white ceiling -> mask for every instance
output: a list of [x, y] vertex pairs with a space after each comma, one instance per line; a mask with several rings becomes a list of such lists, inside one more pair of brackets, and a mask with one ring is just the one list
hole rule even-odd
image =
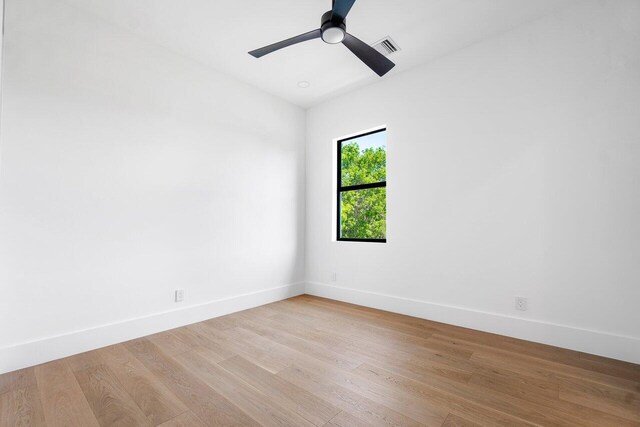
[[[65, 0], [69, 3], [150, 40], [303, 107], [308, 107], [332, 96], [380, 79], [342, 45], [327, 45], [318, 39], [290, 47], [259, 59], [249, 56], [248, 51], [319, 27], [321, 14], [330, 9], [331, 0], [98, 0]], [[412, 67], [565, 7], [575, 0], [357, 0], [347, 20], [347, 31], [368, 43], [373, 43], [389, 34], [403, 49], [390, 57], [397, 65], [385, 78]], [[298, 88], [297, 81], [308, 80], [312, 85], [305, 89]]]

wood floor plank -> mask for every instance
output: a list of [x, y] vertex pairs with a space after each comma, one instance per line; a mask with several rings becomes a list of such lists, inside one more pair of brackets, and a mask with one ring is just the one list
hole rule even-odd
[[33, 367], [29, 367], [0, 375], [0, 395], [18, 389], [27, 388], [36, 384], [36, 379]]
[[193, 349], [202, 349], [204, 348], [208, 350], [210, 355], [220, 361], [224, 360], [233, 356], [236, 354], [231, 349], [217, 343], [208, 338], [204, 335], [196, 330], [186, 327], [181, 327], [183, 328], [174, 329], [173, 333], [184, 342], [188, 344]]
[[437, 356], [432, 359], [427, 358], [401, 359], [385, 356], [377, 355], [373, 357], [367, 357], [366, 363], [377, 365], [382, 365], [396, 369], [401, 369], [404, 373], [409, 372], [421, 378], [435, 376], [440, 377], [462, 383], [467, 383], [473, 374], [475, 365], [465, 362], [453, 361], [445, 357], [439, 357]]
[[279, 314], [264, 322], [274, 328], [279, 329], [300, 339], [313, 342], [323, 347], [328, 348], [335, 352], [348, 356], [352, 356], [354, 352], [350, 352], [348, 348], [349, 342], [338, 336], [333, 336], [325, 330], [318, 327], [320, 325], [313, 325], [302, 322], [295, 318], [285, 314]]
[[515, 353], [508, 353], [501, 351], [495, 351], [491, 349], [484, 349], [474, 352], [470, 360], [474, 363], [486, 366], [502, 368], [508, 366], [510, 370], [526, 373], [530, 376], [536, 376], [557, 381], [561, 378], [574, 378], [583, 381], [587, 381], [634, 392], [640, 391], [640, 384], [634, 381], [592, 371], [551, 361], [531, 358], [527, 354]]
[[[623, 419], [612, 415], [594, 412], [582, 411], [567, 412], [554, 406], [523, 399], [507, 393], [496, 393], [489, 389], [471, 384], [463, 385], [449, 383], [445, 381], [433, 379], [425, 382], [421, 382], [387, 371], [382, 368], [370, 366], [364, 366], [353, 371], [372, 381], [388, 384], [392, 387], [403, 389], [409, 393], [414, 392], [431, 396], [433, 391], [439, 391], [448, 395], [454, 399], [462, 399], [492, 410], [513, 416], [528, 422], [551, 426], [590, 425], [595, 426], [610, 425], [627, 426], [632, 425]], [[452, 411], [459, 415], [465, 415]]]
[[[583, 353], [537, 343], [529, 342], [512, 338], [465, 329], [464, 332], [457, 330], [447, 332], [447, 338], [470, 342], [476, 347], [469, 350], [476, 351], [480, 345], [483, 350], [498, 351], [504, 353], [524, 354], [533, 360], [545, 361], [572, 368], [587, 371], [604, 376], [614, 377], [627, 380], [640, 381], [640, 366], [618, 361], [613, 362], [603, 358], [592, 359], [593, 356], [589, 357]], [[430, 339], [443, 338], [439, 333], [435, 333]]]
[[[456, 395], [450, 395], [444, 394], [436, 389], [433, 394], [428, 396], [429, 399], [437, 403], [450, 411], [489, 426], [498, 425], [504, 426], [521, 425], [532, 425], [530, 423], [501, 412], [493, 410], [489, 410], [485, 407], [474, 403], [474, 402], [463, 399]], [[427, 384], [431, 384], [435, 380], [436, 385], [439, 377], [421, 369], [407, 368], [406, 364], [399, 363], [395, 364], [386, 363], [384, 367], [395, 374]], [[450, 385], [455, 386], [455, 382], [452, 381]]]
[[187, 352], [176, 356], [176, 360], [196, 374], [210, 386], [236, 405], [261, 425], [266, 426], [283, 427], [287, 426], [294, 427], [311, 427], [315, 425], [295, 412], [281, 406], [272, 395], [266, 395], [215, 363], [194, 352]]
[[278, 376], [299, 387], [325, 400], [341, 410], [362, 421], [375, 426], [421, 426], [422, 424], [411, 418], [339, 385], [329, 381], [324, 381], [316, 376], [293, 366], [279, 373]]
[[216, 329], [222, 331], [233, 328], [237, 327], [241, 319], [240, 317], [242, 312], [231, 314], [222, 316], [208, 320], [203, 323]]
[[309, 295], [303, 295], [296, 298], [301, 298], [315, 305], [322, 305], [329, 309], [338, 309], [345, 313], [363, 318], [377, 317], [385, 319], [389, 321], [401, 323], [422, 329], [426, 329], [435, 334], [444, 334], [450, 336], [457, 336], [476, 339], [480, 342], [491, 343], [491, 345], [500, 347], [504, 346], [517, 346], [517, 351], [535, 352], [536, 347], [543, 349], [549, 354], [555, 354], [562, 352], [571, 355], [571, 359], [579, 359], [582, 353], [536, 343], [529, 342], [512, 338], [461, 327], [427, 320], [405, 315], [383, 311], [371, 308]]
[[[466, 350], [472, 351], [475, 357], [483, 356], [487, 357], [508, 358], [512, 355], [527, 358], [526, 363], [542, 366], [560, 372], [566, 372], [582, 378], [589, 378], [595, 381], [599, 381], [610, 385], [623, 384], [623, 387], [635, 389], [640, 391], [640, 386], [638, 380], [640, 376], [640, 366], [623, 362], [609, 366], [606, 362], [607, 358], [603, 360], [583, 359], [583, 353], [572, 352], [578, 354], [568, 358], [564, 352], [569, 351], [550, 346], [551, 350], [540, 351], [540, 347], [549, 347], [542, 344], [534, 343], [523, 344], [519, 342], [515, 344], [510, 343], [497, 347], [486, 341], [482, 342], [468, 334], [463, 338], [455, 337], [455, 332], [445, 336], [438, 333], [432, 335], [430, 340], [443, 343], [447, 343]], [[533, 346], [536, 351], [523, 351], [520, 347], [529, 348]]]
[[[241, 341], [251, 349], [250, 357], [254, 358], [259, 354], [263, 355], [268, 354], [270, 358], [274, 358], [278, 361], [277, 365], [272, 363], [273, 368], [271, 372], [276, 373], [292, 364], [297, 360], [308, 357], [304, 354], [296, 350], [264, 337], [250, 330], [243, 328], [232, 328], [225, 331], [229, 338], [235, 341]], [[260, 360], [264, 360], [263, 356]]]
[[640, 422], [640, 393], [636, 393], [617, 389], [593, 383], [588, 385], [583, 382], [566, 378], [560, 383], [559, 395], [560, 399], [579, 404], [591, 408], [619, 416], [633, 421]]
[[44, 414], [40, 398], [39, 391], [36, 385], [12, 390], [0, 395], [0, 427], [29, 426], [45, 426]]
[[440, 352], [462, 359], [469, 359], [473, 351], [458, 347], [449, 345], [431, 340], [431, 335], [425, 335], [417, 336], [411, 333], [400, 332], [383, 327], [371, 326], [362, 321], [352, 322], [348, 322], [341, 318], [332, 317], [332, 319], [323, 321], [322, 325], [331, 329], [340, 328], [339, 330], [343, 336], [350, 336], [354, 337], [365, 345], [372, 343], [385, 346], [392, 345], [399, 350], [412, 353], [418, 355], [423, 352], [433, 353]]
[[445, 421], [442, 425], [442, 427], [477, 427], [482, 425], [476, 423], [457, 416], [453, 414], [449, 414]]
[[408, 368], [418, 370], [423, 369], [435, 374], [465, 382], [471, 377], [475, 365], [466, 360], [438, 352], [426, 351], [419, 354], [400, 350], [391, 344], [383, 344], [370, 342], [366, 343], [355, 340], [349, 340], [348, 335], [333, 333], [329, 327], [325, 329], [321, 326], [302, 323], [285, 315], [281, 318], [273, 317], [282, 321], [282, 328], [302, 338], [306, 337], [311, 340], [342, 354], [349, 355], [355, 355], [356, 359], [365, 359], [368, 363], [372, 360], [384, 363], [402, 364]]
[[633, 363], [614, 359], [596, 355], [585, 353], [580, 353], [580, 358], [584, 361], [588, 361], [589, 363], [593, 363], [607, 366], [608, 367], [618, 367], [626, 369], [630, 369], [636, 371], [640, 368], [638, 365]]
[[235, 336], [228, 331], [219, 331], [204, 324], [189, 325], [189, 328], [201, 334], [218, 345], [229, 349], [233, 353], [242, 357], [273, 373], [280, 371], [288, 366], [288, 362], [280, 358], [273, 354], [268, 350], [252, 345], [236, 335]]
[[[418, 393], [410, 393], [417, 390], [398, 387], [394, 384], [381, 381], [371, 381], [363, 376], [357, 376], [358, 371], [363, 368], [354, 369], [355, 374], [334, 368], [330, 366], [307, 361], [306, 367], [296, 366], [298, 373], [316, 376], [319, 381], [331, 382], [357, 393], [380, 404], [406, 415], [426, 425], [441, 425], [448, 413], [455, 409], [466, 408], [469, 414], [469, 408], [475, 409], [474, 414], [485, 413], [485, 418], [495, 419], [497, 415], [496, 411], [485, 410], [461, 399], [454, 399], [451, 395], [442, 393], [436, 390], [422, 391]], [[507, 425], [513, 425], [514, 419], [508, 419]]]
[[357, 427], [366, 425], [383, 426], [593, 426], [640, 427], [640, 365], [606, 358], [312, 296], [303, 295], [98, 350], [82, 353], [65, 359], [0, 375], [0, 425], [95, 426], [99, 425], [208, 426], [240, 425]]
[[[346, 313], [338, 308], [324, 305], [319, 306], [314, 302], [310, 302], [306, 304], [302, 305], [286, 300], [281, 302], [282, 308], [290, 315], [295, 316], [300, 320], [308, 323], [317, 320], [321, 320], [323, 324], [328, 324], [339, 319], [340, 323], [343, 327], [355, 328], [376, 329], [378, 333], [391, 332], [396, 332], [395, 336], [397, 340], [401, 339], [403, 335], [419, 339], [428, 339], [434, 331], [427, 327], [419, 327], [396, 322], [388, 318], [382, 318], [362, 319], [361, 317]], [[367, 338], [374, 338], [376, 334], [368, 334]]]
[[[480, 421], [484, 424], [509, 426], [514, 425], [529, 425], [533, 424], [552, 425], [578, 425], [573, 423], [553, 420], [544, 413], [532, 412], [529, 408], [520, 406], [520, 402], [492, 398], [491, 396], [475, 396], [471, 394], [459, 384], [449, 384], [445, 382], [434, 382], [422, 383], [383, 369], [378, 367], [364, 365], [353, 372], [370, 381], [395, 390], [409, 400], [418, 399], [427, 400], [447, 409], [452, 413], [470, 419]], [[456, 389], [460, 389], [460, 393], [453, 392]]]
[[478, 369], [469, 380], [469, 383], [481, 386], [516, 396], [526, 398], [532, 394], [537, 394], [546, 396], [555, 399], [559, 398], [559, 384], [550, 381], [538, 379], [502, 369], [494, 368], [492, 369]]
[[99, 424], [71, 369], [65, 361], [60, 360], [40, 365], [35, 367], [35, 374], [40, 395], [46, 423], [49, 427], [63, 426], [68, 427], [97, 427]]
[[104, 426], [152, 426], [151, 422], [133, 401], [114, 375], [106, 365], [97, 365], [76, 372], [75, 376], [100, 425]]
[[366, 324], [394, 331], [400, 333], [417, 337], [426, 338], [438, 330], [433, 327], [434, 322], [426, 322], [420, 319], [403, 316], [387, 312], [380, 311], [375, 315], [370, 315], [359, 310], [355, 310], [350, 307], [345, 307], [344, 303], [337, 304], [320, 299], [309, 299], [305, 305], [299, 304], [293, 305], [287, 300], [283, 301], [291, 307], [304, 313], [314, 313], [319, 316], [325, 316], [330, 313], [332, 316], [341, 318], [343, 321], [358, 325]]
[[147, 336], [146, 338], [157, 346], [163, 349], [163, 351], [166, 355], [171, 356], [184, 352], [189, 351], [192, 347], [191, 345], [181, 340], [177, 335], [173, 333], [173, 330], [162, 332]]
[[296, 322], [301, 327], [306, 327], [308, 332], [325, 341], [339, 347], [353, 348], [363, 350], [368, 354], [375, 350], [378, 355], [391, 355], [395, 357], [426, 358], [430, 359], [436, 358], [448, 358], [458, 360], [468, 360], [472, 352], [451, 347], [447, 351], [441, 346], [431, 347], [429, 340], [397, 332], [390, 331], [383, 328], [376, 328], [376, 332], [355, 326], [347, 321], [343, 322], [336, 322], [336, 318], [329, 313], [323, 313], [322, 317], [311, 318], [295, 313], [286, 313], [273, 318], [286, 322]]
[[478, 376], [474, 375], [470, 383], [477, 386], [520, 398], [524, 400], [571, 414], [578, 414], [583, 419], [595, 424], [606, 425], [632, 425], [627, 421], [622, 419], [612, 412], [602, 411], [589, 405], [585, 406], [577, 402], [560, 399], [560, 386], [545, 380], [541, 380], [504, 370], [483, 368], [484, 375]]
[[118, 344], [99, 350], [102, 358], [132, 399], [154, 425], [160, 424], [173, 418], [187, 411], [187, 407], [161, 382], [157, 380], [151, 372], [122, 345]]
[[192, 411], [187, 411], [159, 425], [158, 427], [207, 427]]
[[465, 361], [437, 351], [424, 353], [417, 357], [414, 353], [400, 352], [392, 345], [382, 346], [369, 343], [365, 344], [354, 342], [344, 335], [337, 336], [322, 321], [312, 322], [301, 321], [286, 314], [282, 314], [271, 318], [269, 323], [276, 322], [277, 327], [300, 338], [312, 341], [343, 355], [357, 359], [365, 358], [367, 362], [373, 359], [387, 363], [401, 363], [410, 367], [425, 369], [436, 375], [440, 375], [463, 382], [467, 381], [473, 372], [474, 365]]
[[348, 369], [352, 369], [364, 362], [364, 358], [359, 357], [354, 353], [348, 355], [344, 355], [334, 351], [311, 340], [301, 338], [298, 336], [288, 333], [283, 330], [282, 325], [269, 319], [265, 320], [253, 317], [249, 318], [245, 318], [239, 323], [239, 327], [247, 330], [302, 353], [309, 357], [313, 357], [334, 365]]
[[348, 412], [341, 411], [341, 412], [323, 426], [326, 427], [368, 427], [372, 426], [372, 425], [347, 413]]
[[137, 339], [124, 344], [127, 349], [139, 360], [201, 420], [208, 426], [238, 426], [242, 425], [253, 426], [258, 424], [237, 407], [211, 388], [194, 374], [190, 372], [176, 361], [165, 354], [151, 342], [145, 339]]
[[294, 385], [248, 361], [238, 356], [220, 362], [220, 366], [247, 382], [265, 394], [269, 394], [281, 405], [300, 414], [300, 415], [314, 424], [320, 426], [324, 424], [340, 412], [337, 408], [320, 398]]
[[337, 384], [371, 400], [387, 407], [399, 413], [404, 414], [424, 425], [435, 426], [440, 426], [450, 412], [426, 399], [418, 398], [411, 396], [402, 395], [392, 388], [364, 380], [348, 372], [325, 364], [309, 361], [295, 366], [298, 373], [314, 378], [319, 382], [327, 384]]
[[398, 322], [404, 323], [416, 327], [428, 328], [434, 334], [432, 338], [439, 336], [446, 336], [450, 338], [466, 340], [492, 348], [517, 353], [525, 353], [530, 357], [539, 358], [543, 360], [559, 362], [565, 365], [589, 370], [603, 374], [637, 382], [640, 375], [640, 365], [608, 359], [575, 351], [517, 339], [479, 331], [402, 315], [390, 313], [346, 303], [308, 296], [302, 296], [300, 297], [316, 305], [321, 304], [328, 308], [334, 306], [346, 313], [356, 316], [370, 316], [374, 313], [383, 318], [391, 318]]
[[271, 317], [280, 313], [280, 312], [276, 305], [277, 301], [276, 303], [272, 303], [264, 305], [240, 312], [241, 313], [250, 312], [254, 314], [258, 315], [262, 318], [267, 319]]
[[[640, 391], [640, 384], [637, 379], [640, 375], [640, 365], [632, 369], [632, 364], [624, 363], [620, 365], [616, 364], [617, 368], [609, 368], [599, 365], [606, 362], [591, 360], [585, 360], [578, 356], [572, 357], [569, 362], [562, 361], [568, 357], [555, 357], [560, 349], [553, 348], [552, 356], [545, 357], [530, 351], [520, 351], [515, 349], [507, 350], [505, 345], [498, 347], [492, 345], [490, 341], [482, 342], [478, 337], [466, 336], [470, 341], [460, 338], [456, 338], [451, 335], [446, 336], [435, 333], [429, 340], [450, 344], [473, 352], [473, 358], [481, 357], [498, 359], [500, 364], [516, 355], [514, 362], [523, 361], [525, 365], [542, 367], [549, 371], [559, 373], [563, 375], [572, 375], [576, 377], [624, 388], [634, 391]], [[531, 343], [537, 349], [543, 344]], [[482, 363], [487, 363], [486, 358]]]
[[103, 364], [104, 362], [102, 359], [99, 351], [90, 351], [71, 356], [63, 359], [69, 366], [74, 373], [78, 371]]

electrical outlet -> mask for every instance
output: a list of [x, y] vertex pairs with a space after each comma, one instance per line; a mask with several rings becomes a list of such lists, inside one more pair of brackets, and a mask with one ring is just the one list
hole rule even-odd
[[184, 299], [184, 290], [180, 289], [175, 291], [175, 302], [182, 302]]
[[331, 279], [332, 282], [336, 282], [337, 280], [337, 274], [336, 272], [332, 272]]
[[527, 298], [521, 297], [516, 297], [515, 300], [515, 308], [518, 310], [522, 311], [526, 311], [527, 309]]

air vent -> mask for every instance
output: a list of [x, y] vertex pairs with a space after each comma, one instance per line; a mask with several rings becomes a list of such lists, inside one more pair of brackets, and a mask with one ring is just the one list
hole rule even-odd
[[385, 56], [388, 56], [402, 49], [391, 39], [392, 38], [388, 36], [372, 45], [372, 47], [378, 51]]

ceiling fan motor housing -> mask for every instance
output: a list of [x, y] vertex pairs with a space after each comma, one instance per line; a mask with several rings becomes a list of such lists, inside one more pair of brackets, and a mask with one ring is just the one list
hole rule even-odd
[[346, 30], [346, 25], [344, 20], [337, 22], [332, 19], [333, 11], [328, 11], [322, 15], [321, 22], [322, 40], [327, 43], [332, 44], [336, 44], [342, 42], [345, 36]]

